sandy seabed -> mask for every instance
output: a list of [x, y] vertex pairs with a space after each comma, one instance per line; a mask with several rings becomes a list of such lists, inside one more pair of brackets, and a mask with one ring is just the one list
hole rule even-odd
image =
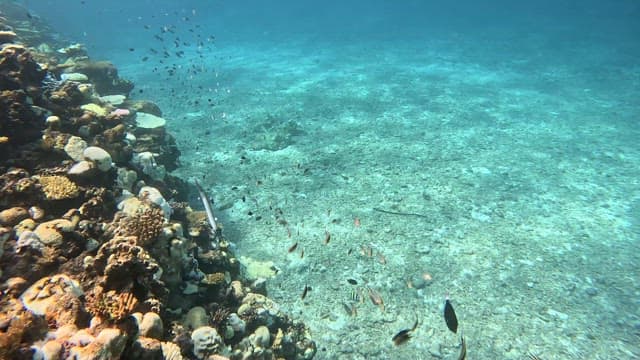
[[[472, 44], [453, 39], [430, 43], [334, 45], [295, 43], [277, 46], [246, 44], [222, 47], [214, 65], [218, 73], [187, 78], [187, 89], [201, 88], [206, 91], [186, 91], [187, 102], [168, 98], [154, 78], [134, 79], [149, 97], [159, 102], [182, 151], [180, 176], [200, 179], [214, 197], [229, 240], [238, 239], [238, 254], [257, 262], [273, 262], [278, 274], [268, 280], [268, 293], [286, 310], [309, 325], [318, 344], [318, 359], [457, 359], [460, 337], [449, 332], [441, 316], [445, 293], [453, 300], [467, 344], [469, 359], [523, 359], [532, 353], [544, 359], [629, 359], [640, 356], [639, 270], [640, 218], [640, 130], [639, 125], [640, 69], [614, 48], [603, 46], [551, 49], [532, 42], [530, 49], [509, 50], [503, 43]], [[396, 348], [390, 339], [398, 330], [410, 327], [418, 317], [420, 324], [409, 343]], [[384, 298], [384, 311], [369, 300], [369, 288]], [[306, 284], [311, 287], [303, 301], [300, 296]], [[125, 76], [135, 68], [121, 67]], [[216, 106], [204, 106], [213, 96]], [[297, 242], [297, 249], [289, 254], [288, 249]]]

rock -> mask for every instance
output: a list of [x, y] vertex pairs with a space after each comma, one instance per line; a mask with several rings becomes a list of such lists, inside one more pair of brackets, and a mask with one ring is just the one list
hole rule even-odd
[[127, 359], [150, 360], [160, 360], [164, 359], [161, 344], [159, 340], [142, 336], [136, 338], [134, 342], [127, 350]]
[[100, 147], [91, 146], [84, 149], [83, 153], [83, 157], [87, 160], [92, 161], [96, 165], [98, 169], [104, 172], [109, 171], [113, 165], [112, 163], [112, 159], [109, 153]]
[[159, 106], [152, 102], [147, 100], [131, 100], [127, 99], [122, 105], [127, 108], [133, 110], [137, 112], [141, 112], [148, 113], [161, 117], [162, 115], [161, 108], [160, 110]]
[[68, 220], [64, 219], [56, 219], [39, 224], [34, 231], [35, 234], [44, 245], [55, 247], [59, 247], [62, 244], [64, 236], [63, 233], [72, 231], [74, 230], [74, 226], [72, 222]]
[[29, 217], [29, 213], [28, 213], [27, 209], [20, 207], [13, 207], [8, 209], [7, 209], [0, 212], [0, 225], [7, 226], [13, 226], [17, 224], [24, 219]]
[[188, 329], [196, 329], [208, 325], [209, 321], [209, 318], [205, 309], [199, 306], [195, 306], [188, 311], [183, 321], [183, 326]]
[[70, 158], [71, 158], [75, 161], [80, 161], [84, 159], [84, 151], [88, 146], [86, 142], [81, 138], [77, 136], [71, 136], [68, 140], [66, 145], [64, 146], [64, 150]]
[[162, 320], [158, 314], [151, 312], [149, 312], [144, 314], [141, 321], [138, 326], [139, 326], [140, 335], [145, 337], [157, 339], [161, 339], [163, 335], [163, 325]]
[[126, 96], [124, 95], [108, 95], [106, 96], [102, 96], [101, 95], [100, 100], [104, 102], [115, 106], [120, 105], [126, 100]]
[[[28, 210], [29, 215], [33, 220], [38, 221], [42, 220], [45, 216], [45, 212], [41, 207], [37, 206], [31, 206]], [[32, 227], [35, 228], [35, 227], [36, 226]]]
[[270, 336], [269, 329], [265, 326], [259, 326], [250, 337], [250, 340], [253, 346], [256, 347], [268, 348], [270, 344]]
[[73, 73], [65, 73], [61, 74], [61, 80], [66, 81], [85, 82], [89, 80], [87, 76], [84, 74], [75, 72]]
[[216, 352], [224, 345], [221, 338], [216, 329], [208, 326], [201, 326], [192, 333], [191, 337], [193, 344], [193, 352], [198, 359], [202, 360]]
[[93, 162], [83, 160], [75, 164], [68, 170], [67, 174], [69, 175], [83, 177], [91, 175], [96, 167]]
[[1, 31], [0, 32], [0, 44], [9, 43], [13, 42], [16, 39], [17, 35], [15, 32], [8, 30], [3, 30]]
[[150, 152], [143, 152], [139, 153], [134, 153], [131, 160], [131, 164], [135, 167], [139, 169], [145, 174], [155, 180], [162, 181], [166, 174], [166, 170], [164, 165], [158, 164], [155, 159], [154, 154]]
[[75, 346], [70, 349], [68, 359], [83, 360], [96, 360], [119, 359], [121, 356], [126, 344], [127, 338], [120, 330], [112, 328], [106, 328], [101, 331], [92, 342], [85, 346]]

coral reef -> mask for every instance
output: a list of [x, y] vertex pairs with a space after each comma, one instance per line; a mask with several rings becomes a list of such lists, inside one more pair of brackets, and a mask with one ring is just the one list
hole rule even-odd
[[151, 102], [126, 99], [134, 84], [119, 77], [113, 63], [91, 60], [83, 46], [54, 39], [51, 31], [39, 21], [25, 21], [25, 9], [14, 3], [0, 2], [0, 12], [16, 14], [0, 21], [0, 149], [4, 155], [0, 161], [0, 339], [0, 359], [116, 359], [311, 359], [317, 351], [306, 327], [281, 312], [276, 304], [250, 287], [228, 242], [220, 233], [215, 240], [208, 231], [203, 212], [193, 211], [186, 203], [189, 185], [169, 172], [177, 167], [179, 152], [158, 107]]

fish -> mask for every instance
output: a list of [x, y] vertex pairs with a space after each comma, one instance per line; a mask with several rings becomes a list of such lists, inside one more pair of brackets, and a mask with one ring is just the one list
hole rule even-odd
[[348, 304], [343, 302], [343, 304], [342, 304], [345, 311], [348, 315], [353, 317], [356, 316], [357, 316], [357, 308], [356, 304]]
[[448, 297], [447, 296], [445, 300], [444, 313], [444, 318], [448, 329], [454, 333], [457, 333], [458, 323], [458, 321], [453, 307]]
[[301, 299], [304, 300], [307, 295], [308, 291], [312, 290], [310, 289], [312, 288], [307, 285], [306, 284], [301, 295]]
[[370, 299], [374, 305], [377, 305], [384, 313], [385, 307], [384, 302], [380, 294], [374, 290], [369, 287], [367, 287]]
[[329, 243], [331, 239], [331, 234], [327, 231], [325, 229], [325, 235], [324, 244], [329, 244]]
[[401, 330], [392, 337], [392, 342], [393, 340], [394, 345], [398, 346], [403, 344], [405, 343], [411, 338], [412, 334], [418, 326], [419, 322], [417, 318], [415, 322], [411, 329], [405, 329]]
[[459, 356], [458, 355], [458, 360], [464, 360], [466, 357], [466, 342], [463, 335], [461, 333], [461, 350]]
[[346, 280], [348, 281], [347, 282], [352, 285], [357, 285], [357, 281], [354, 279], [350, 278]]
[[350, 295], [350, 299], [355, 302], [360, 302], [361, 298], [360, 294], [359, 289], [357, 290], [352, 290]]
[[295, 243], [289, 247], [288, 252], [290, 253], [294, 251], [295, 251], [298, 246], [298, 242]]
[[208, 222], [211, 227], [212, 234], [216, 237], [217, 229], [217, 225], [215, 217], [212, 209], [210, 200], [196, 179], [195, 184], [204, 207]]

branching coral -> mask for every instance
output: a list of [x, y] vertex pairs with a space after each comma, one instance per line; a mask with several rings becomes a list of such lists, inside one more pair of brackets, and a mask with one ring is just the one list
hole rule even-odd
[[55, 175], [49, 176], [40, 176], [37, 178], [42, 187], [42, 190], [47, 200], [58, 200], [76, 198], [79, 194], [79, 187], [65, 176]]

